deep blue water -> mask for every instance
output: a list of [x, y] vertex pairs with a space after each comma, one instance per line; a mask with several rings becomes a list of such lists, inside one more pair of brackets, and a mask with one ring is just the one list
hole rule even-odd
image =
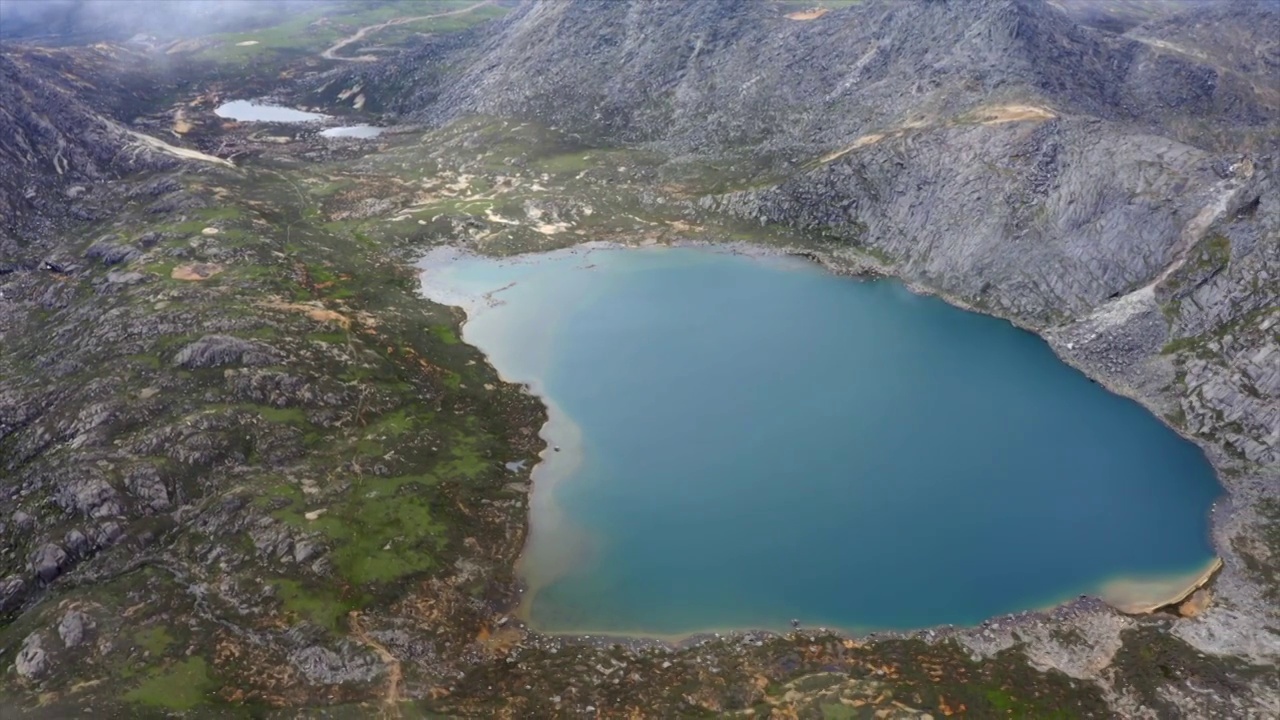
[[[680, 633], [712, 629], [785, 627], [789, 621], [864, 630], [975, 623], [994, 614], [1044, 607], [1122, 578], [1166, 578], [1198, 572], [1211, 560], [1207, 514], [1220, 489], [1203, 454], [1130, 400], [1113, 395], [1057, 359], [1044, 341], [1003, 321], [959, 310], [890, 281], [861, 281], [834, 276], [806, 262], [684, 248], [564, 252], [513, 261], [462, 258], [425, 273], [427, 295], [472, 303], [464, 337], [484, 350], [506, 378], [530, 383], [552, 406], [551, 443], [535, 475], [531, 539], [521, 566], [532, 595], [525, 611], [535, 628], [553, 631]], [[476, 297], [506, 287], [491, 297], [503, 303], [480, 310]]]

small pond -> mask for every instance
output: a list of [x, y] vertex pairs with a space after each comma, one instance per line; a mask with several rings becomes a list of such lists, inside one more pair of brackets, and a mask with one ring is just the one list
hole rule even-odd
[[220, 117], [243, 122], [257, 122], [296, 123], [325, 120], [329, 117], [322, 114], [304, 111], [254, 100], [236, 100], [222, 104], [213, 111]]
[[344, 138], [367, 139], [376, 138], [384, 132], [385, 128], [366, 125], [357, 125], [353, 126], [348, 126], [328, 128], [319, 133], [322, 137], [335, 138]]

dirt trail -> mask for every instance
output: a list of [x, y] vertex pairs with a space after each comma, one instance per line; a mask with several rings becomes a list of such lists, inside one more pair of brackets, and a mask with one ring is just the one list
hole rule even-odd
[[[1040, 121], [1053, 119], [1058, 116], [1049, 108], [1031, 105], [1011, 104], [980, 108], [969, 114], [970, 121], [986, 126], [990, 126], [1019, 121]], [[819, 164], [828, 164], [855, 150], [875, 144], [887, 138], [901, 136], [910, 131], [953, 126], [961, 122], [955, 118], [939, 123], [932, 123], [921, 120], [912, 121], [896, 128], [861, 136], [850, 145], [826, 155], [819, 159]]]
[[1056, 114], [1047, 108], [1038, 106], [1013, 104], [986, 108], [980, 111], [979, 122], [984, 125], [991, 125], [1028, 120], [1048, 120], [1056, 118]]
[[383, 718], [400, 717], [399, 704], [403, 698], [400, 689], [403, 675], [400, 661], [382, 644], [368, 635], [360, 623], [360, 616], [358, 611], [352, 611], [348, 615], [350, 621], [351, 637], [357, 641], [369, 647], [380, 657], [388, 671], [387, 684], [383, 701]]
[[231, 168], [235, 168], [234, 164], [228, 160], [186, 148], [175, 146], [158, 139], [130, 129], [124, 128], [125, 132], [135, 140], [134, 146], [147, 148], [183, 159], [198, 160], [205, 162], [222, 165]]
[[385, 22], [360, 28], [356, 33], [341, 40], [321, 53], [321, 57], [328, 60], [360, 62], [370, 62], [379, 59], [374, 56], [366, 55], [351, 57], [343, 57], [336, 54], [340, 50], [347, 46], [360, 41], [368, 35], [388, 27], [404, 24], [417, 21], [464, 14], [490, 4], [492, 0], [485, 0], [464, 8], [422, 16], [396, 18]]
[[788, 19], [798, 21], [807, 21], [814, 20], [823, 16], [828, 12], [827, 8], [816, 7], [809, 10], [795, 12], [784, 15]]

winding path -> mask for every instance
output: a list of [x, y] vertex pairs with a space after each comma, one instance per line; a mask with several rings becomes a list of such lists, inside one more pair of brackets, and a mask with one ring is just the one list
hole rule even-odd
[[351, 57], [340, 56], [335, 53], [347, 46], [360, 41], [368, 35], [388, 27], [404, 24], [417, 21], [464, 14], [471, 12], [479, 8], [490, 4], [493, 0], [484, 0], [468, 7], [422, 16], [396, 18], [385, 22], [360, 28], [357, 32], [341, 40], [321, 53], [321, 57], [328, 60], [356, 62], [369, 62], [377, 60], [376, 56], [366, 55]]
[[352, 611], [348, 614], [351, 630], [351, 637], [357, 641], [371, 648], [383, 662], [387, 670], [387, 685], [384, 694], [382, 718], [400, 718], [399, 704], [403, 699], [400, 688], [403, 678], [402, 666], [399, 660], [387, 647], [370, 636], [360, 623], [360, 612]]

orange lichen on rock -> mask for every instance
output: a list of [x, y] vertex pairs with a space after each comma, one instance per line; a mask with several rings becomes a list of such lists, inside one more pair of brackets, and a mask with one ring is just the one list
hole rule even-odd
[[352, 324], [352, 319], [344, 314], [323, 307], [318, 304], [298, 303], [291, 303], [278, 299], [274, 299], [260, 304], [264, 307], [280, 311], [301, 313], [316, 321], [336, 324], [348, 331]]
[[205, 263], [195, 263], [175, 267], [171, 272], [171, 278], [176, 280], [189, 281], [202, 281], [214, 276], [224, 271], [225, 267], [219, 264]]

